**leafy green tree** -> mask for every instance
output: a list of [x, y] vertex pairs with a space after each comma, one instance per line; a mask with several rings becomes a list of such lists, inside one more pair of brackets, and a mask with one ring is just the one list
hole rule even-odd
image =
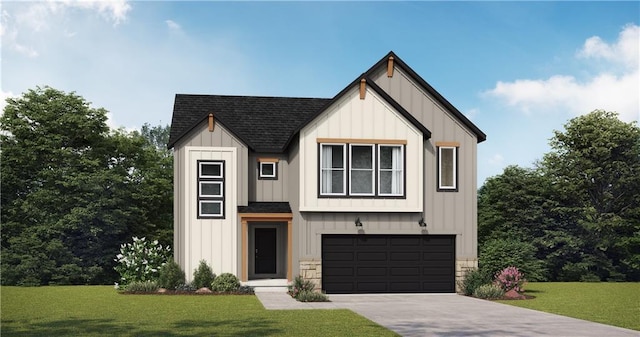
[[607, 278], [618, 279], [640, 279], [640, 130], [636, 122], [626, 123], [619, 120], [616, 113], [599, 110], [595, 110], [589, 114], [572, 119], [565, 126], [565, 132], [556, 131], [550, 143], [552, 151], [544, 156], [542, 164], [545, 174], [551, 177], [556, 188], [564, 198], [562, 206], [574, 208], [576, 221], [575, 225], [580, 227], [585, 241], [583, 263], [589, 263], [584, 268], [603, 279]]
[[619, 120], [615, 113], [597, 110], [589, 114], [572, 119], [565, 126], [565, 131], [556, 131], [550, 143], [552, 151], [546, 154], [535, 169], [525, 169], [513, 166], [507, 167], [502, 174], [488, 179], [478, 192], [478, 238], [481, 251], [480, 263], [489, 250], [498, 253], [499, 242], [513, 240], [529, 243], [535, 248], [535, 258], [544, 262], [544, 275], [550, 280], [573, 281], [599, 279], [624, 280], [640, 280], [640, 131], [635, 123], [625, 123]]
[[[0, 173], [2, 177], [1, 210], [2, 236], [0, 240], [2, 264], [2, 284], [17, 284], [32, 285], [45, 284], [112, 283], [116, 278], [113, 260], [118, 251], [120, 244], [132, 236], [145, 236], [155, 240], [161, 228], [166, 230], [166, 220], [152, 219], [167, 213], [155, 213], [162, 207], [155, 204], [161, 198], [171, 198], [171, 193], [167, 191], [167, 174], [157, 163], [164, 157], [140, 134], [117, 130], [111, 132], [106, 124], [106, 110], [92, 108], [88, 102], [74, 93], [65, 93], [49, 87], [39, 87], [28, 91], [18, 98], [9, 99], [0, 120], [0, 141], [2, 145]], [[155, 190], [157, 195], [146, 194]]]

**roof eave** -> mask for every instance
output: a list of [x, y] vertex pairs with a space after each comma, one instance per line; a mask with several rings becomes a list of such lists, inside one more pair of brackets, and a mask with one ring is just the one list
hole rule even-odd
[[477, 141], [479, 143], [486, 140], [486, 134], [483, 132], [472, 122], [453, 105], [419, 75], [409, 66], [403, 61], [391, 50], [389, 53], [365, 72], [365, 76], [371, 76], [374, 72], [378, 71], [380, 67], [386, 67], [389, 56], [393, 56], [394, 60], [394, 65], [398, 66], [420, 85], [441, 104], [454, 114], [458, 119], [476, 135]]

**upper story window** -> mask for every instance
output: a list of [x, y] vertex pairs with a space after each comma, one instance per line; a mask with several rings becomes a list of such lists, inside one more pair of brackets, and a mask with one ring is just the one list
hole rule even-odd
[[320, 143], [320, 175], [319, 179], [320, 189], [320, 196], [382, 197], [404, 197], [405, 178], [404, 161], [405, 146], [401, 144], [366, 144], [354, 143], [334, 144]]
[[265, 180], [278, 180], [278, 159], [274, 158], [258, 158], [258, 179]]
[[404, 192], [404, 147], [400, 146], [383, 145], [379, 145], [378, 183], [379, 189], [379, 195], [390, 196], [402, 196]]
[[350, 158], [349, 191], [350, 195], [356, 195], [373, 196], [375, 192], [374, 189], [374, 145], [356, 145], [350, 144]]
[[458, 165], [457, 161], [458, 143], [447, 143], [440, 146], [436, 142], [438, 157], [438, 191], [458, 191]]
[[346, 195], [345, 191], [346, 181], [345, 167], [346, 161], [346, 144], [321, 144], [320, 149], [320, 185], [321, 195]]
[[198, 212], [198, 218], [225, 218], [224, 209], [225, 200], [224, 193], [224, 184], [225, 180], [224, 173], [224, 161], [198, 161], [198, 198], [197, 202]]

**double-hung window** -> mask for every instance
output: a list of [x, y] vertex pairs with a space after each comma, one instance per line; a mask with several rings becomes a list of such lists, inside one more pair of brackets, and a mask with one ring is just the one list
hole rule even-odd
[[321, 195], [346, 195], [346, 176], [345, 171], [346, 165], [346, 148], [345, 144], [321, 144], [320, 157], [320, 176], [321, 174], [320, 183]]
[[384, 196], [402, 196], [404, 193], [404, 164], [403, 147], [395, 145], [378, 145], [378, 177], [379, 195]]
[[224, 184], [225, 180], [224, 173], [224, 161], [198, 161], [198, 218], [224, 218]]
[[319, 178], [320, 196], [328, 197], [335, 196], [364, 197], [404, 197], [405, 181], [405, 171], [404, 144], [364, 144], [356, 142], [341, 144], [321, 143], [319, 147], [320, 167]]
[[455, 146], [438, 146], [438, 191], [457, 191], [458, 188], [457, 183], [457, 152], [458, 148]]

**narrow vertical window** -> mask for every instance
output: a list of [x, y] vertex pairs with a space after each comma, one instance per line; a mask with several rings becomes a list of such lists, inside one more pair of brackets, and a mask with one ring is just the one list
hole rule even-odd
[[350, 184], [350, 195], [374, 195], [374, 147], [371, 145], [350, 145], [350, 174], [349, 178]]
[[198, 161], [198, 203], [198, 218], [224, 218], [224, 204], [225, 200], [224, 193], [224, 161]]
[[438, 147], [438, 189], [445, 191], [457, 191], [457, 147]]
[[334, 145], [330, 144], [320, 144], [320, 165], [321, 169], [320, 180], [320, 195], [345, 195], [346, 179], [345, 169], [346, 159], [345, 144]]
[[404, 146], [379, 145], [378, 183], [379, 187], [379, 195], [384, 196], [402, 196], [404, 193]]

